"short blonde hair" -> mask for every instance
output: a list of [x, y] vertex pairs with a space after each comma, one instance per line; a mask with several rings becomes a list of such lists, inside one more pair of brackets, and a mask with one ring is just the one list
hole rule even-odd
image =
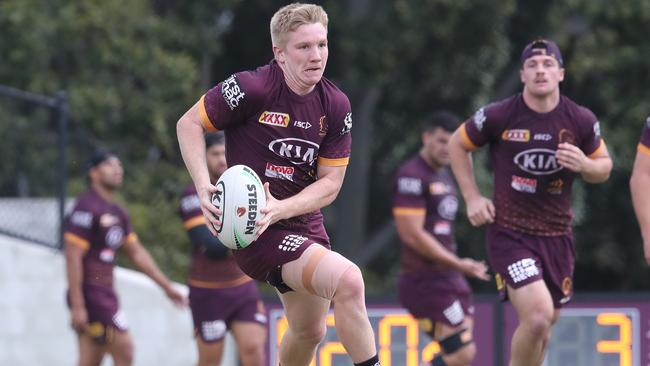
[[297, 29], [299, 26], [307, 24], [320, 23], [327, 29], [328, 21], [328, 17], [326, 12], [321, 6], [313, 4], [292, 3], [281, 8], [273, 15], [270, 24], [271, 37], [273, 46], [282, 47], [286, 44], [286, 34]]

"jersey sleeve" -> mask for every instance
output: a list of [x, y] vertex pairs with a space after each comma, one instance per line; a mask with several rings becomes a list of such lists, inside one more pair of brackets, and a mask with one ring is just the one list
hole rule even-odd
[[582, 138], [581, 139], [579, 148], [589, 157], [596, 156], [604, 147], [604, 143], [601, 137], [600, 124], [595, 115], [589, 110], [585, 108], [581, 108], [580, 115], [580, 125]]
[[422, 215], [426, 214], [426, 210], [425, 183], [422, 177], [417, 174], [410, 173], [407, 169], [401, 168], [396, 175], [393, 187], [393, 215]]
[[209, 90], [199, 99], [199, 110], [202, 124], [207, 131], [218, 131], [242, 123], [250, 116], [259, 110], [262, 106], [266, 96], [264, 78], [256, 72], [245, 71], [238, 73], [232, 75]]
[[467, 120], [459, 127], [459, 131], [464, 147], [469, 150], [473, 150], [488, 143], [497, 139], [504, 128], [503, 123], [504, 119], [500, 114], [497, 108], [493, 105], [489, 105], [479, 109], [474, 115]]
[[64, 238], [66, 242], [85, 249], [89, 249], [91, 244], [93, 227], [95, 227], [96, 215], [89, 206], [84, 204], [84, 202], [78, 202], [73, 209], [73, 210], [65, 220], [65, 225]]
[[650, 155], [650, 117], [646, 118], [646, 122], [642, 131], [640, 140], [637, 149], [640, 152], [645, 154]]
[[125, 244], [129, 244], [135, 242], [138, 238], [136, 233], [134, 232], [128, 211], [120, 207], [120, 212], [121, 220], [123, 221], [124, 231], [125, 238], [123, 242]]
[[336, 98], [331, 109], [331, 120], [323, 122], [322, 118], [330, 118], [329, 116], [321, 117], [320, 125], [327, 123], [327, 132], [319, 148], [319, 152], [318, 165], [329, 166], [343, 166], [348, 165], [351, 151], [352, 137], [351, 139], [352, 117], [351, 106], [348, 98], [343, 93], [339, 93]]
[[188, 231], [198, 226], [206, 223], [205, 219], [200, 207], [200, 199], [196, 193], [185, 193], [181, 199], [179, 212], [181, 219], [183, 222], [183, 227]]

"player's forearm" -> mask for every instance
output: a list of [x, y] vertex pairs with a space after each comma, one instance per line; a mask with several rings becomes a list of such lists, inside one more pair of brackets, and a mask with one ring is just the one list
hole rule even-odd
[[166, 291], [171, 285], [170, 281], [167, 278], [160, 270], [149, 253], [149, 252], [143, 249], [139, 249], [130, 258], [136, 268], [145, 274], [153, 280], [157, 284]]
[[66, 273], [68, 285], [68, 289], [71, 308], [85, 308], [85, 301], [83, 295], [82, 285], [83, 281], [83, 271], [82, 258], [66, 250], [65, 256], [66, 260]]
[[639, 169], [635, 169], [630, 180], [630, 189], [632, 197], [633, 206], [639, 223], [644, 243], [650, 243], [650, 170], [642, 171]]
[[286, 219], [315, 211], [332, 203], [338, 195], [342, 182], [335, 178], [326, 176], [320, 178], [315, 182], [311, 184], [295, 195], [281, 201], [284, 207], [282, 219]]
[[461, 264], [459, 258], [452, 252], [447, 249], [433, 236], [423, 229], [419, 229], [408, 233], [400, 233], [400, 236], [405, 243], [415, 250], [421, 255], [434, 262], [453, 269], [460, 270], [461, 268]]
[[466, 202], [473, 197], [480, 195], [480, 192], [475, 179], [471, 154], [471, 152], [466, 150], [462, 145], [458, 132], [453, 134], [449, 144], [449, 149], [451, 166], [460, 190]]
[[203, 128], [198, 122], [191, 120], [188, 116], [190, 112], [189, 110], [178, 122], [176, 127], [178, 140], [181, 153], [184, 162], [188, 170], [197, 189], [203, 186], [210, 184], [210, 179], [207, 167], [205, 153], [205, 144]]
[[588, 159], [581, 173], [582, 178], [589, 183], [600, 183], [605, 181], [609, 178], [613, 165], [611, 159], [608, 157], [598, 157], [594, 159]]

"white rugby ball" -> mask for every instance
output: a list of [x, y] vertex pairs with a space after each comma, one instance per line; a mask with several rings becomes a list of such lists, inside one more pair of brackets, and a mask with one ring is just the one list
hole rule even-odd
[[263, 184], [257, 174], [250, 167], [243, 165], [236, 165], [227, 169], [220, 177], [216, 184], [217, 191], [212, 196], [212, 204], [223, 212], [221, 216], [216, 218], [220, 221], [220, 225], [214, 225], [219, 240], [227, 247], [234, 250], [246, 248], [253, 242], [257, 230], [256, 223], [264, 216], [259, 211], [266, 205], [266, 199]]

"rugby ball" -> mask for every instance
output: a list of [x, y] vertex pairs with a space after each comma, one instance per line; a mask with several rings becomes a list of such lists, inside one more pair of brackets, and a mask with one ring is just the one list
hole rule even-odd
[[256, 223], [264, 216], [259, 211], [266, 205], [266, 199], [263, 184], [257, 174], [250, 167], [243, 165], [236, 165], [227, 169], [218, 180], [216, 184], [217, 191], [212, 196], [212, 204], [222, 212], [221, 216], [217, 218], [221, 223], [213, 226], [217, 233], [218, 239], [227, 247], [234, 250], [246, 248], [253, 242], [257, 230]]

